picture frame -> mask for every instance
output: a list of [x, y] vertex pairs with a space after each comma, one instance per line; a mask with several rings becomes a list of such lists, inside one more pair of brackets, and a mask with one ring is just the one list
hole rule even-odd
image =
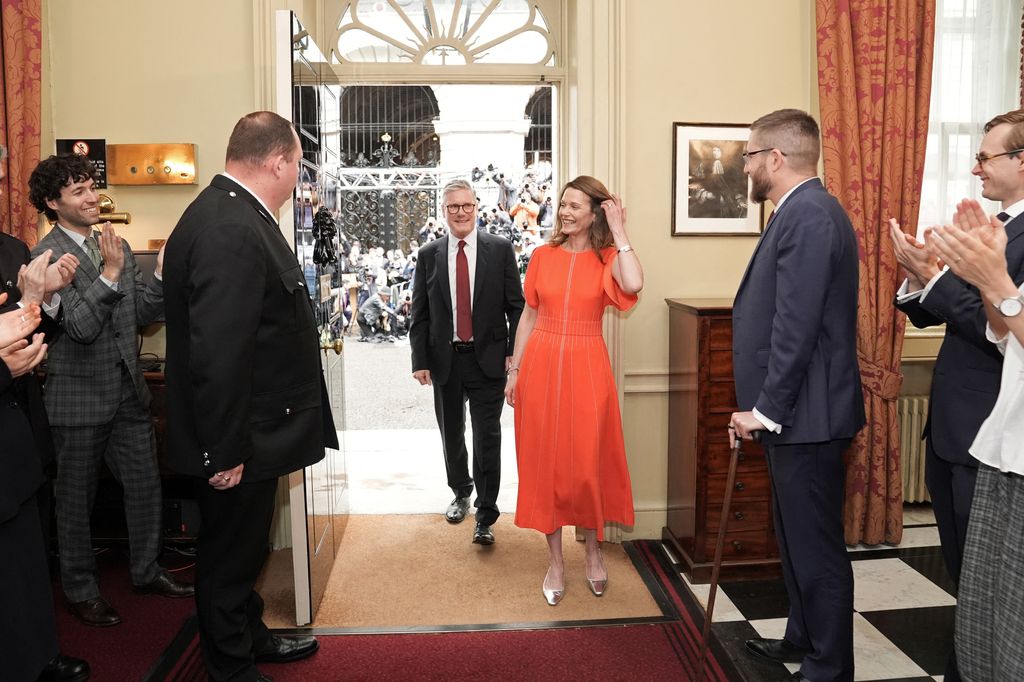
[[744, 162], [742, 157], [750, 132], [749, 124], [717, 123], [695, 123], [673, 122], [672, 216], [671, 236], [758, 236], [763, 228], [764, 205], [750, 201], [751, 181], [743, 171]]

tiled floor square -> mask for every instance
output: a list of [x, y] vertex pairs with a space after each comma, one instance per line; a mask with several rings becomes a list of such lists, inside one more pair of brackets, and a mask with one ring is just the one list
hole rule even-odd
[[[712, 622], [716, 623], [747, 620], [726, 593], [720, 586], [716, 594]], [[692, 584], [687, 576], [683, 573], [682, 577], [685, 584], [698, 601], [701, 607], [706, 612], [710, 589], [710, 584]]]
[[918, 548], [911, 550], [899, 550], [899, 558], [919, 572], [924, 575], [955, 598], [957, 594], [956, 586], [948, 574], [940, 547], [932, 548]]
[[929, 502], [924, 504], [909, 504], [904, 506], [903, 515], [904, 528], [913, 526], [932, 525], [936, 523], [932, 507]]
[[760, 620], [778, 618], [787, 618], [789, 610], [789, 602], [783, 580], [756, 580], [728, 583], [721, 586], [722, 590], [728, 595], [730, 600], [748, 620]]
[[955, 599], [946, 591], [900, 559], [899, 558], [852, 562], [855, 579], [854, 608], [859, 612], [955, 605]]
[[916, 608], [866, 612], [861, 615], [912, 659], [920, 667], [931, 675], [940, 675], [945, 671], [946, 663], [953, 646], [953, 631], [955, 616], [955, 607], [951, 606], [944, 607]]

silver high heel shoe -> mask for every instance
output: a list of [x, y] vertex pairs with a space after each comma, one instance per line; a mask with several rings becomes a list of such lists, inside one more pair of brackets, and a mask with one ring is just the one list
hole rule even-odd
[[548, 575], [550, 572], [550, 567], [545, 575], [544, 583], [542, 585], [542, 590], [546, 601], [549, 606], [556, 606], [563, 598], [565, 593], [564, 584], [564, 577], [562, 587], [559, 589], [551, 589], [547, 588], [548, 580]]
[[[606, 578], [597, 580], [591, 579], [588, 574], [587, 580], [590, 590], [595, 596], [600, 597], [603, 595], [607, 587], [608, 579], [606, 570]], [[598, 556], [601, 560], [602, 567], [604, 565], [603, 558], [599, 549]]]

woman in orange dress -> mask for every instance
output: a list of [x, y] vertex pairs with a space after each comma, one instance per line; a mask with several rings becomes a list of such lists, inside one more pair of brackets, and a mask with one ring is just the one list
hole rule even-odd
[[593, 594], [602, 595], [609, 579], [600, 551], [605, 522], [633, 525], [634, 515], [630, 480], [626, 463], [617, 393], [602, 332], [602, 316], [608, 304], [625, 311], [633, 306], [643, 285], [643, 271], [625, 233], [626, 213], [619, 198], [612, 196], [601, 182], [589, 176], [581, 176], [568, 183], [561, 194], [553, 238], [533, 252], [525, 279], [526, 306], [520, 319], [505, 391], [508, 404], [514, 408], [519, 487], [515, 525], [535, 529], [547, 535], [550, 562], [542, 588], [546, 601], [554, 607], [565, 593], [561, 528], [569, 524], [583, 529], [586, 545], [586, 578]]

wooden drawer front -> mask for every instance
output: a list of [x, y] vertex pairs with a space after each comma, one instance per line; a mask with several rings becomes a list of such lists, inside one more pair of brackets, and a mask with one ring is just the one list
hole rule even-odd
[[734, 376], [732, 359], [733, 355], [731, 349], [709, 350], [709, 369], [710, 377], [715, 378], [722, 378], [732, 380]]
[[705, 397], [707, 403], [705, 407], [710, 408], [723, 408], [735, 411], [736, 397], [734, 384], [730, 376], [730, 380], [719, 380], [707, 382]]
[[[767, 471], [763, 472], [745, 472], [737, 475], [732, 497], [733, 504], [753, 500], [763, 500], [770, 499], [770, 489]], [[727, 474], [708, 474], [706, 482], [706, 489], [708, 506], [721, 505], [724, 501], [724, 493]]]
[[[732, 533], [745, 531], [760, 530], [766, 532], [769, 526], [770, 504], [769, 500], [735, 503], [731, 505], [730, 514], [727, 525], [727, 533]], [[709, 505], [705, 524], [709, 534], [717, 534], [721, 519], [722, 505]]]
[[[705, 446], [702, 460], [705, 464], [706, 471], [710, 473], [727, 473], [731, 454], [731, 450], [727, 441], [716, 438], [713, 440], [709, 439]], [[767, 466], [763, 449], [759, 444], [744, 441], [737, 464], [737, 472], [748, 471], [767, 472]]]
[[[752, 531], [727, 532], [723, 549], [723, 560], [737, 559], [760, 558], [768, 556], [770, 552], [776, 552], [776, 545], [774, 539], [770, 537], [766, 530], [756, 530]], [[705, 537], [704, 548], [708, 562], [713, 559], [717, 537], [717, 533], [708, 533]]]
[[732, 343], [732, 321], [730, 316], [729, 318], [709, 319], [709, 333], [708, 338], [709, 348], [714, 349], [728, 349], [731, 353]]

